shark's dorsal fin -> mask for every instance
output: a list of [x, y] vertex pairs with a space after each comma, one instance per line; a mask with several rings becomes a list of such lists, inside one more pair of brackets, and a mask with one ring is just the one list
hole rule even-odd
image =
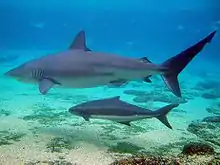
[[120, 100], [120, 96], [117, 96], [110, 99], [116, 100]]
[[82, 29], [75, 37], [74, 41], [72, 43], [69, 47], [69, 49], [74, 50], [74, 49], [78, 49], [86, 51], [91, 51], [88, 47], [87, 49], [86, 42], [85, 33]]

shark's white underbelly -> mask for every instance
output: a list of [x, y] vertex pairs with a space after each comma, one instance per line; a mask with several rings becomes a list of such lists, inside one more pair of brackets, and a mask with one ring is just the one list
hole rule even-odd
[[127, 116], [117, 116], [101, 115], [91, 115], [90, 118], [98, 119], [113, 120], [111, 121], [121, 122], [132, 121], [139, 120], [147, 118], [151, 118], [153, 116], [146, 116], [148, 115], [141, 116], [137, 115]]
[[60, 83], [62, 87], [81, 88], [87, 88], [99, 86], [107, 85], [111, 83], [112, 81], [116, 81], [120, 79], [123, 79], [128, 81], [141, 79], [144, 77], [152, 74], [152, 72], [148, 71], [144, 70], [146, 71], [140, 70], [142, 71], [133, 70], [127, 71], [129, 70], [114, 70], [113, 74], [111, 75], [104, 75], [106, 74], [100, 75], [83, 76], [75, 77], [59, 77], [55, 78], [56, 81]]
[[58, 81], [61, 85], [63, 87], [80, 88], [87, 88], [99, 86], [106, 85], [110, 83], [111, 79], [112, 78], [106, 77], [83, 77], [81, 78], [61, 79], [59, 80], [58, 78]]

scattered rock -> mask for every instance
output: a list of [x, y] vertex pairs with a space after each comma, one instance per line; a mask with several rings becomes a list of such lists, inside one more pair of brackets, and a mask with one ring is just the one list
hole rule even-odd
[[174, 159], [171, 159], [163, 157], [147, 157], [141, 156], [143, 157], [137, 157], [133, 156], [133, 157], [128, 158], [117, 161], [116, 161], [110, 165], [180, 165], [179, 161]]
[[208, 116], [210, 117], [206, 117], [201, 121], [206, 122], [220, 122], [220, 116]]
[[135, 96], [143, 96], [147, 94], [149, 92], [137, 90], [126, 90], [122, 93]]
[[216, 80], [207, 80], [197, 83], [195, 87], [193, 88], [200, 91], [205, 91], [201, 96], [206, 99], [215, 99], [220, 98], [220, 82]]
[[140, 152], [141, 152], [142, 148], [143, 150], [144, 148], [137, 146], [131, 143], [125, 142], [118, 142], [116, 146], [112, 146], [107, 150], [110, 152], [119, 153], [123, 153], [136, 154]]
[[216, 90], [216, 89], [220, 90], [220, 82], [215, 80], [209, 80], [205, 79], [207, 80], [197, 83], [196, 86], [195, 85], [194, 89], [203, 90]]
[[[216, 99], [220, 98], [220, 92], [215, 90], [211, 90], [211, 91], [203, 93], [202, 96], [203, 98], [208, 99]], [[220, 89], [219, 88], [219, 90], [220, 90]]]
[[192, 133], [196, 135], [204, 140], [208, 142], [210, 142], [218, 146], [220, 146], [220, 122], [205, 122], [201, 120], [196, 120], [198, 121], [193, 121], [193, 122], [189, 124], [187, 130]]
[[214, 154], [215, 152], [213, 147], [208, 144], [203, 143], [193, 142], [194, 143], [190, 143], [184, 146], [182, 153], [186, 155], [201, 155]]
[[206, 109], [207, 112], [217, 115], [220, 115], [220, 105], [218, 104], [211, 106], [207, 108]]
[[202, 164], [200, 165], [211, 164], [209, 165], [213, 164], [218, 165], [220, 157], [220, 156], [217, 156], [213, 157], [213, 155], [207, 156], [206, 154], [205, 156], [203, 155], [189, 156], [183, 155], [168, 157], [152, 156], [144, 155], [142, 156], [134, 156], [126, 158], [119, 160], [117, 160], [111, 164], [109, 165], [191, 165], [191, 164], [193, 165]]
[[153, 94], [154, 93], [143, 96], [140, 97], [140, 96], [134, 98], [133, 101], [137, 103], [146, 103], [150, 101], [156, 101], [160, 102], [171, 103], [182, 104], [187, 103], [187, 101], [181, 98], [178, 98], [174, 96], [169, 95], [165, 95]]

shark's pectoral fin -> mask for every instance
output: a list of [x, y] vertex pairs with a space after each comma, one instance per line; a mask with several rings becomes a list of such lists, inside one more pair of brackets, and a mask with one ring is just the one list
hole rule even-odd
[[125, 121], [123, 122], [119, 122], [117, 123], [123, 124], [128, 126], [132, 126], [131, 125], [129, 121]]
[[91, 49], [89, 49], [86, 45], [86, 40], [85, 33], [82, 29], [76, 36], [73, 42], [69, 47], [69, 49], [75, 50], [73, 49], [78, 49], [86, 51], [91, 51]]
[[56, 82], [50, 79], [45, 78], [43, 79], [39, 82], [39, 90], [41, 94], [47, 94], [48, 91], [52, 88], [55, 83], [56, 85]]
[[82, 116], [85, 121], [89, 121], [89, 116], [83, 115], [85, 116]]
[[151, 75], [145, 77], [144, 76], [143, 81], [148, 83], [152, 83], [151, 78], [150, 80]]
[[115, 87], [120, 87], [126, 84], [127, 84], [127, 80], [123, 79], [118, 79], [116, 80], [115, 80], [108, 82], [112, 85], [117, 86]]

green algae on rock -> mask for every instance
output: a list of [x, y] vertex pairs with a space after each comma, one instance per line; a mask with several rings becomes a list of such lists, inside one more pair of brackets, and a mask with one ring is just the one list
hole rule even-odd
[[21, 141], [19, 140], [27, 134], [23, 133], [11, 132], [7, 131], [0, 131], [0, 146], [3, 145], [9, 145], [14, 143], [15, 142]]
[[23, 117], [23, 120], [32, 121], [36, 121], [40, 123], [41, 124], [50, 126], [53, 125], [57, 124], [62, 121], [65, 121], [67, 114], [66, 112], [54, 113], [50, 112], [52, 113], [46, 113], [48, 114], [41, 112], [40, 112], [36, 114], [35, 113], [31, 115], [26, 115], [28, 116]]
[[71, 163], [64, 160], [55, 160], [53, 161], [41, 161], [27, 162], [23, 164], [26, 165], [45, 165], [43, 164], [48, 165], [75, 165]]
[[50, 152], [63, 152], [65, 150], [70, 150], [74, 148], [73, 143], [69, 140], [65, 138], [57, 137], [52, 139], [51, 140], [47, 145], [46, 148], [47, 146], [47, 150], [48, 148]]
[[0, 111], [0, 117], [3, 116], [8, 116], [12, 113], [11, 112], [1, 108]]
[[37, 104], [34, 106], [34, 110], [32, 114], [24, 116], [22, 119], [28, 121], [36, 121], [41, 124], [44, 125], [48, 126], [60, 124], [58, 123], [64, 121], [69, 117], [69, 115], [67, 111], [61, 112], [57, 112], [57, 110], [48, 106], [44, 104]]
[[145, 148], [140, 147], [128, 142], [118, 142], [116, 146], [109, 146], [111, 147], [107, 150], [110, 152], [117, 153], [125, 153], [132, 154], [136, 154], [140, 152], [141, 154], [141, 151]]

